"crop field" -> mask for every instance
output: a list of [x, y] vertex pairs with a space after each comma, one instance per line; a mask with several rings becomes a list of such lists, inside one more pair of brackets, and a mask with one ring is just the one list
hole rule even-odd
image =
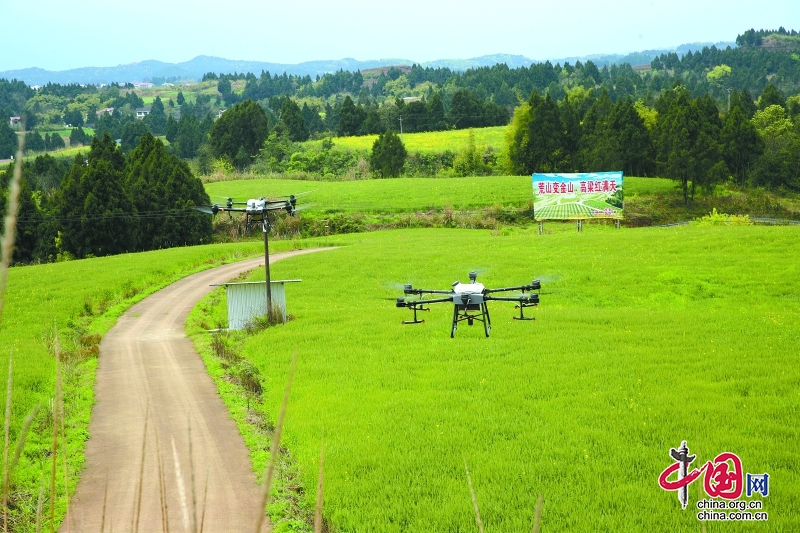
[[[492, 127], [444, 131], [436, 132], [408, 133], [403, 134], [402, 139], [407, 151], [411, 152], [434, 153], [448, 150], [454, 152], [460, 151], [466, 147], [470, 130], [474, 135], [476, 147], [481, 148], [491, 145], [497, 152], [505, 146], [505, 134], [507, 126]], [[366, 135], [364, 136], [338, 137], [333, 139], [334, 147], [358, 150], [371, 150], [378, 135]], [[304, 145], [313, 146], [320, 145], [321, 141], [307, 141]]]
[[[300, 204], [313, 204], [309, 211], [405, 212], [432, 209], [441, 209], [447, 206], [466, 209], [500, 205], [506, 207], [522, 207], [533, 201], [531, 177], [525, 176], [493, 176], [487, 177], [453, 178], [400, 178], [396, 179], [331, 182], [314, 182], [278, 179], [260, 179], [214, 182], [205, 184], [205, 188], [212, 201], [224, 204], [227, 197], [243, 200], [265, 196], [276, 196], [314, 191], [300, 200]], [[631, 196], [675, 189], [675, 182], [667, 179], [625, 177], [625, 194]]]
[[[241, 351], [264, 375], [264, 405], [274, 421], [280, 405], [292, 353], [299, 353], [282, 441], [298, 464], [307, 503], [314, 507], [320, 440], [325, 442], [325, 517], [335, 531], [477, 531], [464, 465], [466, 460], [486, 532], [531, 531], [538, 495], [543, 495], [542, 531], [700, 531], [696, 507], [703, 481], [690, 485], [689, 507], [682, 511], [675, 492], [666, 492], [657, 485], [660, 473], [673, 463], [668, 451], [686, 439], [699, 467], [725, 451], [739, 454], [745, 472], [770, 474], [769, 496], [762, 499], [770, 522], [757, 530], [795, 531], [800, 529], [800, 298], [800, 235], [791, 227], [700, 227], [620, 229], [590, 224], [588, 231], [541, 235], [531, 231], [408, 230], [339, 236], [344, 248], [276, 263], [273, 278], [304, 280], [287, 291], [289, 310], [297, 319], [248, 337]], [[460, 326], [453, 340], [448, 333], [452, 310], [447, 303], [432, 307], [424, 325], [399, 325], [411, 312], [395, 308], [393, 298], [402, 295], [401, 284], [444, 289], [479, 268], [479, 280], [489, 287], [516, 285], [541, 277], [544, 286], [535, 322], [512, 321], [513, 304], [497, 302], [490, 306], [494, 330], [487, 340], [481, 327]], [[708, 524], [706, 531], [753, 531], [752, 523]]]

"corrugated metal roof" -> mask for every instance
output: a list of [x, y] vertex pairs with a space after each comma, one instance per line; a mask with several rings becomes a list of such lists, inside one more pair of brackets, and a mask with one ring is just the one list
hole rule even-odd
[[[254, 317], [266, 315], [266, 297], [265, 282], [234, 282], [218, 284], [214, 284], [210, 286], [226, 286], [228, 317], [228, 330], [240, 330], [245, 329], [247, 325]], [[284, 323], [287, 318], [285, 289], [284, 284], [289, 283], [299, 282], [303, 280], [277, 280], [270, 283], [272, 302], [273, 307], [277, 306], [281, 310]]]

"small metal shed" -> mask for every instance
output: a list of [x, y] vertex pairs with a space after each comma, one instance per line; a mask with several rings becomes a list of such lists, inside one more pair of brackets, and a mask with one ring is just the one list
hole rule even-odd
[[[266, 304], [266, 293], [265, 282], [229, 282], [231, 283], [213, 284], [211, 286], [222, 286], [226, 287], [228, 318], [228, 330], [244, 330], [248, 322], [257, 316], [267, 315]], [[285, 287], [286, 283], [302, 282], [298, 280], [275, 280], [270, 282], [272, 305], [280, 308], [284, 323], [287, 318]]]

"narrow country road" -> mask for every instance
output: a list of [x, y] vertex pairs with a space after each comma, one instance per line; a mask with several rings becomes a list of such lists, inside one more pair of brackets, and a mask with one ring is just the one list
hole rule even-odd
[[[261, 490], [252, 471], [247, 449], [201, 360], [183, 331], [186, 317], [199, 300], [213, 289], [209, 284], [229, 281], [240, 273], [263, 265], [263, 257], [225, 265], [189, 276], [157, 292], [130, 308], [102, 340], [95, 386], [95, 404], [91, 414], [85, 466], [69, 509], [69, 522], [65, 519], [59, 531], [80, 533], [190, 531], [216, 532], [255, 532]], [[273, 254], [270, 262], [318, 249]], [[147, 412], [144, 467], [141, 461]]]

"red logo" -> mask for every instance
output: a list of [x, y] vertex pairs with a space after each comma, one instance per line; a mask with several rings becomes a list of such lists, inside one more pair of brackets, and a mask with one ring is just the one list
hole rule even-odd
[[693, 470], [682, 477], [678, 474], [678, 479], [670, 482], [669, 477], [680, 470], [682, 464], [679, 460], [666, 468], [659, 477], [659, 484], [664, 490], [675, 491], [688, 486], [704, 473], [704, 490], [711, 497], [718, 497], [730, 500], [738, 499], [742, 494], [744, 488], [742, 466], [741, 460], [736, 454], [729, 452], [723, 452], [700, 468]]

